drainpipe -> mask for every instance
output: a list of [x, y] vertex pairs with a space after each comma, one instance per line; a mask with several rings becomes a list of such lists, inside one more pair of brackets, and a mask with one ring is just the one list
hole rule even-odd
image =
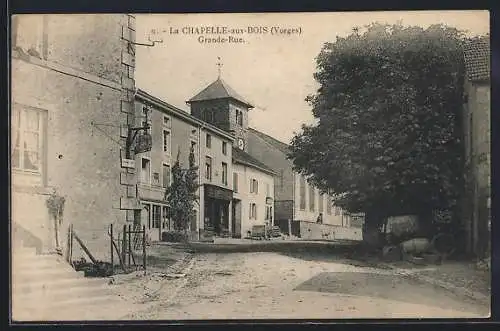
[[[200, 187], [201, 189], [202, 182], [201, 157], [201, 132], [205, 125], [201, 124], [198, 129], [198, 170], [199, 174], [198, 175], [198, 181], [199, 189]], [[204, 212], [204, 202], [203, 205], [201, 203], [202, 198], [200, 193], [200, 195], [199, 199], [200, 201], [199, 205], [198, 234], [198, 241], [202, 240], [201, 239], [201, 232], [202, 216], [201, 218], [202, 212], [201, 214], [202, 209], [202, 207]], [[205, 203], [204, 197], [203, 198], [203, 203], [204, 201]], [[204, 219], [205, 215], [203, 215]]]

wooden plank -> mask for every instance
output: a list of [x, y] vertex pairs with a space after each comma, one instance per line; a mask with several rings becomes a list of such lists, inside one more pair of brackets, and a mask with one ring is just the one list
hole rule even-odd
[[116, 251], [119, 259], [120, 265], [122, 268], [124, 272], [128, 272], [127, 271], [124, 264], [122, 260], [122, 258], [119, 252], [118, 247], [114, 241], [115, 240], [112, 240], [112, 244]]
[[74, 238], [75, 238], [80, 245], [81, 247], [91, 260], [94, 264], [97, 264], [97, 261], [92, 255], [88, 249], [84, 244], [81, 239], [77, 236], [75, 232], [73, 231]]

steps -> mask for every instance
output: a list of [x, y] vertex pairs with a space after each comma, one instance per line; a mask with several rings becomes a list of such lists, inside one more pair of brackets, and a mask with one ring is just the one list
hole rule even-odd
[[16, 321], [72, 320], [99, 319], [116, 319], [121, 316], [120, 311], [126, 310], [124, 306], [125, 301], [111, 291], [106, 278], [85, 278], [83, 272], [77, 272], [59, 255], [37, 255], [35, 250], [21, 246], [13, 247], [12, 256], [12, 319]]

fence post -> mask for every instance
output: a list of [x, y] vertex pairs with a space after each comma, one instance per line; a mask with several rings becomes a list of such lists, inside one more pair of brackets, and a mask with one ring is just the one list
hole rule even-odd
[[114, 274], [114, 250], [113, 243], [114, 239], [113, 230], [113, 225], [111, 222], [110, 227], [110, 248], [111, 258], [110, 256], [111, 262], [111, 266], [112, 274]]
[[127, 226], [125, 223], [123, 227], [122, 242], [122, 260], [124, 263], [125, 265], [126, 259], [126, 242]]
[[142, 240], [143, 252], [143, 263], [144, 271], [146, 271], [146, 236], [145, 225], [143, 225], [143, 236]]
[[288, 233], [290, 237], [292, 234], [291, 223], [291, 219], [288, 219]]

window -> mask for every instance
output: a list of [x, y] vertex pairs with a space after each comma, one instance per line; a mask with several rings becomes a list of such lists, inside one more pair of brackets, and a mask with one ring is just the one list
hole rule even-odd
[[157, 172], [153, 172], [153, 177], [152, 175], [153, 183], [153, 184], [159, 186], [160, 184], [160, 174]]
[[267, 220], [272, 222], [273, 216], [272, 206], [266, 206], [266, 213], [265, 220]]
[[164, 130], [163, 133], [163, 151], [166, 152], [170, 152], [170, 132], [168, 130]]
[[170, 211], [168, 207], [167, 206], [163, 206], [162, 209], [162, 228], [165, 229], [170, 230], [170, 222], [169, 217]]
[[305, 210], [306, 206], [305, 196], [306, 194], [306, 182], [304, 177], [302, 176], [300, 176], [299, 181], [299, 195], [300, 193], [299, 207], [301, 210]]
[[213, 123], [215, 118], [215, 113], [213, 109], [206, 109], [204, 112], [204, 116], [203, 116], [205, 121], [211, 123]]
[[238, 173], [234, 172], [233, 175], [233, 190], [236, 194], [238, 191]]
[[170, 186], [171, 178], [171, 170], [170, 165], [164, 164], [163, 165], [163, 177], [162, 175], [163, 183], [163, 187], [166, 188]]
[[161, 207], [158, 205], [153, 205], [152, 220], [152, 228], [158, 229], [160, 228], [161, 220]]
[[270, 197], [271, 196], [270, 193], [270, 184], [268, 183], [266, 183], [266, 197]]
[[250, 203], [249, 218], [252, 219], [256, 220], [257, 218], [257, 207], [255, 203]]
[[44, 48], [48, 46], [44, 42], [43, 33], [44, 35], [43, 20], [45, 19], [44, 15], [20, 15], [12, 17], [12, 27], [13, 31], [12, 38], [12, 46], [20, 47], [25, 51], [31, 50], [31, 52], [36, 52], [41, 59]]
[[150, 182], [150, 160], [145, 158], [142, 158], [141, 163], [141, 183], [149, 184]]
[[197, 146], [196, 142], [192, 141], [191, 142], [190, 153], [193, 153], [194, 158], [194, 162], [196, 165], [197, 161]]
[[225, 185], [229, 184], [228, 183], [228, 168], [226, 163], [222, 162], [222, 183]]
[[318, 205], [319, 212], [322, 213], [324, 212], [324, 196], [323, 194], [319, 194]]
[[207, 134], [206, 135], [206, 146], [207, 148], [211, 148], [211, 135]]
[[163, 122], [164, 126], [169, 126], [170, 120], [171, 119], [167, 116], [164, 116], [163, 118]]
[[206, 156], [205, 171], [205, 178], [209, 181], [211, 181], [212, 177], [212, 161], [211, 157]]
[[332, 202], [330, 198], [328, 196], [327, 199], [327, 204], [326, 206], [327, 214], [331, 215], [332, 213]]
[[42, 163], [43, 151], [45, 147], [44, 131], [46, 114], [39, 110], [28, 108], [19, 108], [15, 107], [12, 113], [12, 137], [11, 164], [14, 169], [42, 175]]
[[236, 110], [236, 123], [241, 126], [243, 126], [243, 114], [241, 110]]
[[284, 183], [284, 169], [282, 169], [281, 168], [279, 177], [280, 183], [280, 189], [283, 189]]
[[256, 193], [257, 195], [258, 191], [258, 181], [255, 179], [251, 179], [250, 182], [250, 193]]
[[315, 188], [312, 186], [310, 186], [309, 193], [309, 203], [310, 211], [315, 211], [315, 197], [316, 199], [315, 192]]
[[227, 155], [227, 144], [226, 142], [222, 142], [222, 153], [225, 155]]
[[338, 216], [340, 215], [340, 208], [337, 206], [333, 207], [335, 208], [335, 215]]

